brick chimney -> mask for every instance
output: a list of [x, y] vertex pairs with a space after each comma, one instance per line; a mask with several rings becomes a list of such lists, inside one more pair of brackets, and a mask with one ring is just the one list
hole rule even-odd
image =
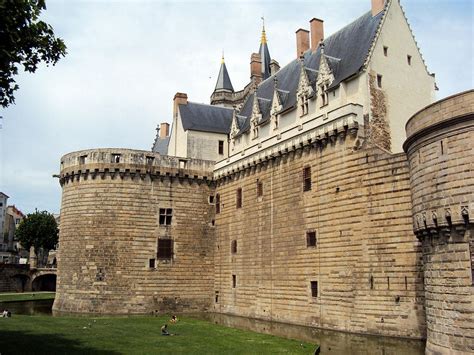
[[371, 0], [372, 4], [372, 16], [376, 16], [378, 14], [384, 9], [385, 5], [385, 0]]
[[187, 104], [187, 100], [188, 98], [186, 93], [178, 93], [180, 92], [176, 93], [173, 100], [174, 102], [173, 113], [176, 118], [177, 116], [177, 112], [178, 106], [179, 104], [183, 104], [185, 105]]
[[296, 44], [297, 58], [301, 57], [309, 48], [309, 31], [299, 28], [296, 32]]
[[160, 124], [160, 138], [165, 138], [169, 136], [169, 124], [165, 122], [164, 122]]
[[311, 49], [313, 52], [316, 51], [318, 47], [320, 42], [324, 40], [324, 31], [323, 20], [317, 18], [313, 18], [310, 22], [311, 36]]
[[261, 58], [260, 54], [256, 53], [252, 53], [251, 58], [250, 66], [251, 76], [251, 81], [255, 80], [257, 84], [261, 82], [262, 78], [262, 71]]

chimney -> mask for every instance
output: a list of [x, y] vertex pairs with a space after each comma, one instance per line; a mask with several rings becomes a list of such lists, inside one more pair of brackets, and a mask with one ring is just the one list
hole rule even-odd
[[385, 5], [385, 0], [371, 0], [372, 4], [372, 16], [376, 16], [378, 14], [384, 9]]
[[251, 58], [250, 66], [251, 74], [251, 81], [255, 80], [257, 84], [261, 82], [262, 78], [262, 71], [261, 58], [260, 54], [256, 53], [252, 53]]
[[324, 40], [324, 31], [323, 20], [321, 20], [317, 18], [313, 18], [310, 22], [311, 36], [311, 49], [313, 52], [317, 50], [318, 47], [320, 42]]
[[276, 60], [272, 59], [270, 62], [270, 75], [274, 75], [275, 74], [280, 70], [280, 66], [278, 62]]
[[309, 31], [299, 28], [296, 32], [296, 44], [297, 58], [301, 57], [309, 48]]
[[174, 104], [173, 113], [176, 118], [177, 116], [177, 112], [178, 106], [179, 104], [183, 104], [186, 105], [187, 103], [187, 98], [188, 98], [186, 93], [179, 93], [179, 92], [175, 94], [174, 99], [173, 98]]
[[160, 124], [160, 138], [165, 138], [169, 136], [169, 124], [165, 122], [164, 122]]

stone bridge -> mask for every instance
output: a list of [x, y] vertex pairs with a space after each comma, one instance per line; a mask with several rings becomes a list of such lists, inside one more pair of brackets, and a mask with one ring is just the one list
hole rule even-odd
[[30, 265], [8, 264], [0, 264], [0, 292], [14, 292], [37, 291], [56, 291], [56, 268], [30, 268]]

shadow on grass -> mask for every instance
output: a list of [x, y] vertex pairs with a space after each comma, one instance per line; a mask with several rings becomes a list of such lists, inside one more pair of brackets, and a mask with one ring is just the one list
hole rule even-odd
[[86, 354], [84, 353], [93, 354], [111, 355], [120, 354], [119, 352], [103, 350], [91, 347], [84, 343], [57, 335], [51, 334], [32, 334], [26, 331], [20, 331], [0, 330], [0, 355], [17, 354]]

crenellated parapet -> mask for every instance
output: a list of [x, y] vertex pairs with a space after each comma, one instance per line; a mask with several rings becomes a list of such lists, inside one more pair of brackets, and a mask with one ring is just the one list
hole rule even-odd
[[100, 149], [83, 150], [64, 155], [61, 159], [60, 182], [61, 186], [71, 181], [74, 181], [110, 177], [114, 179], [118, 178], [123, 179], [129, 178], [134, 179], [136, 178], [141, 179], [149, 178], [153, 179], [166, 177], [192, 180], [199, 183], [205, 182], [210, 183], [212, 179], [212, 174], [214, 162], [210, 161], [166, 156], [148, 151], [126, 149], [104, 148]]

